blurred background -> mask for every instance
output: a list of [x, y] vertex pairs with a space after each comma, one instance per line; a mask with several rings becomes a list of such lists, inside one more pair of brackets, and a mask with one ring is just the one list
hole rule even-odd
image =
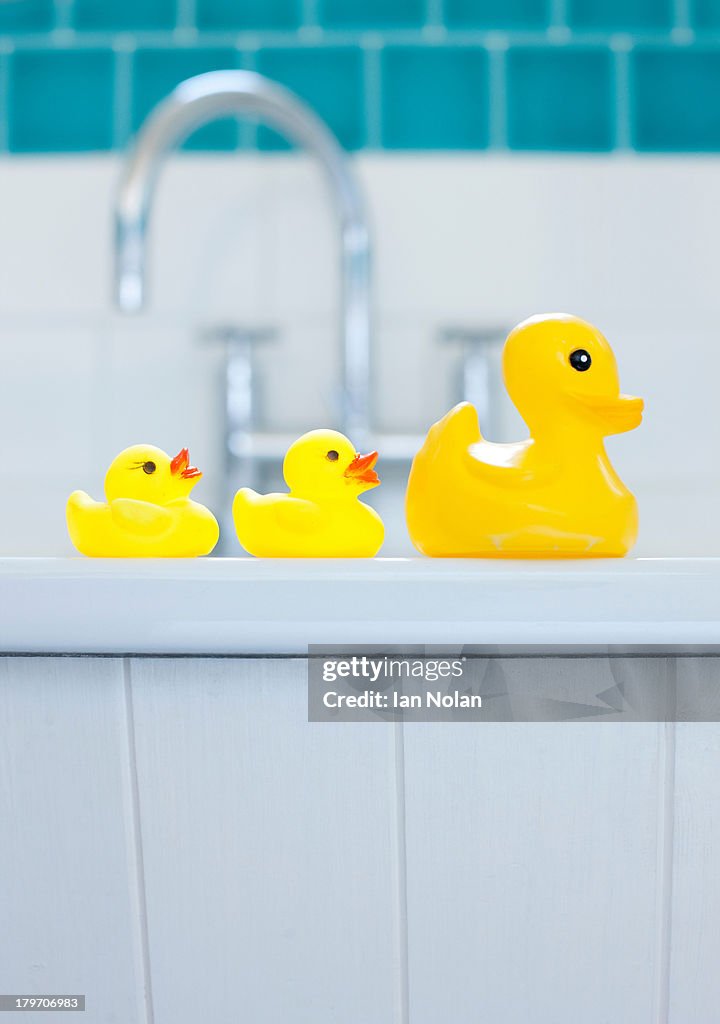
[[[164, 167], [151, 215], [148, 307], [133, 317], [115, 311], [113, 297], [113, 208], [120, 172], [134, 134], [154, 105], [188, 76], [228, 68], [256, 70], [288, 86], [314, 108], [346, 148], [365, 195], [373, 235], [373, 427], [384, 436], [419, 436], [456, 401], [467, 396], [482, 406], [484, 431], [493, 441], [523, 437], [523, 424], [505, 399], [497, 360], [506, 329], [532, 313], [563, 310], [591, 319], [606, 333], [618, 356], [623, 390], [646, 398], [646, 420], [640, 430], [608, 441], [618, 469], [641, 502], [640, 554], [720, 554], [720, 429], [718, 320], [720, 308], [720, 0], [0, 0], [0, 433], [3, 554], [69, 554], [64, 522], [65, 497], [77, 486], [100, 498], [105, 467], [122, 447], [143, 440], [175, 452], [185, 444], [205, 474], [195, 496], [220, 512], [225, 504], [227, 351], [238, 338], [251, 354], [254, 427], [291, 433], [338, 422], [340, 282], [336, 217], [315, 163], [257, 123], [220, 121], [195, 133]], [[410, 553], [401, 510], [408, 463], [397, 458], [382, 466], [383, 487], [373, 494], [389, 525], [385, 554]], [[258, 488], [279, 486], [277, 463], [251, 470]], [[230, 535], [222, 553], [241, 553]]]

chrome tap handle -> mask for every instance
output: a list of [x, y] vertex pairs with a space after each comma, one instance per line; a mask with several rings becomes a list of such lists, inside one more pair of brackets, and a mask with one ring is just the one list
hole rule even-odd
[[233, 552], [234, 526], [232, 516], [232, 502], [237, 489], [242, 486], [258, 487], [259, 483], [259, 468], [256, 461], [247, 454], [245, 441], [254, 435], [261, 417], [254, 363], [255, 346], [275, 339], [278, 333], [271, 327], [250, 327], [234, 324], [221, 324], [204, 332], [201, 337], [202, 343], [222, 346], [223, 351], [222, 386], [224, 397], [223, 420], [223, 433], [225, 460], [225, 471], [223, 481], [222, 507], [220, 511], [221, 533], [221, 553], [226, 554]]
[[489, 437], [497, 439], [501, 431], [501, 418], [497, 397], [500, 389], [496, 364], [498, 355], [508, 333], [505, 327], [492, 325], [487, 327], [454, 325], [441, 329], [439, 339], [442, 343], [458, 345], [460, 352], [457, 387], [457, 400], [471, 402], [477, 409], [482, 430]]

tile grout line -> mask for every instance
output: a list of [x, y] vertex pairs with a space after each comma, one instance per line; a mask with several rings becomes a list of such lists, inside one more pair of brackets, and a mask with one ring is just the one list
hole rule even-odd
[[132, 134], [132, 84], [133, 54], [132, 50], [118, 47], [114, 52], [114, 91], [113, 144], [115, 148], [124, 149]]
[[[247, 117], [238, 119], [237, 130], [237, 148], [242, 151], [256, 151], [258, 147], [258, 136], [259, 122]], [[257, 71], [257, 50], [241, 46], [236, 46], [236, 63], [240, 70]]]
[[141, 818], [133, 701], [132, 694], [131, 663], [128, 658], [123, 658], [122, 662], [125, 702], [126, 729], [128, 749], [128, 764], [130, 777], [131, 815], [132, 838], [135, 858], [135, 873], [137, 884], [137, 905], [139, 917], [141, 953], [144, 985], [145, 1024], [154, 1024], [154, 1012], [147, 904]]
[[615, 125], [615, 142], [614, 149], [619, 150], [632, 150], [632, 123], [630, 87], [630, 51], [628, 46], [611, 46], [614, 58], [614, 74], [613, 78]]
[[[19, 32], [12, 35], [12, 47], [18, 50], [52, 50], [66, 45], [79, 50], [114, 47], [119, 36], [130, 37], [136, 46], [170, 50], [178, 45], [178, 31], [191, 46], [256, 48], [267, 46], [285, 49], [312, 47], [361, 47], [363, 36], [373, 35], [387, 46], [432, 46], [441, 41], [450, 47], [461, 46], [493, 47], [499, 34], [508, 35], [513, 46], [550, 46], [558, 42], [569, 42], [577, 46], [607, 46], [613, 35], [623, 34], [609, 30], [571, 30], [566, 26], [554, 23], [545, 29], [503, 30], [460, 28], [447, 29], [443, 26], [429, 25], [420, 28], [390, 29], [380, 31], [327, 29], [307, 24], [295, 32], [271, 29], [254, 32], [199, 30], [192, 25], [184, 25], [168, 30], [145, 29], [127, 32], [104, 30], [78, 31], [64, 28], [45, 33]], [[691, 28], [677, 27], [670, 32], [657, 30], [641, 30], [630, 33], [633, 44], [672, 47], [693, 41], [697, 36]], [[716, 48], [720, 43], [720, 30], [702, 36], [706, 45]], [[9, 36], [0, 36], [0, 40], [10, 40]]]
[[550, 23], [550, 28], [568, 28], [567, 7], [567, 0], [551, 0]]
[[375, 46], [363, 46], [363, 58], [365, 82], [364, 92], [365, 122], [366, 126], [365, 141], [365, 148], [376, 149], [382, 149], [382, 84], [381, 47]]
[[434, 27], [445, 27], [444, 18], [444, 0], [427, 0], [426, 7], [426, 26]]
[[196, 29], [196, 21], [197, 15], [196, 4], [196, 0], [177, 0], [176, 15], [176, 30]]
[[674, 16], [674, 29], [687, 30], [691, 29], [690, 0], [674, 0], [674, 8], [673, 12]]
[[12, 48], [7, 49], [3, 47], [0, 51], [0, 153], [9, 153], [9, 144], [10, 134], [9, 130], [10, 112], [10, 57], [12, 53]]
[[319, 19], [319, 0], [302, 0], [301, 7], [302, 28], [319, 28], [320, 24]]
[[505, 47], [497, 47], [488, 51], [489, 67], [489, 100], [488, 123], [488, 147], [494, 150], [507, 148], [507, 88], [506, 57], [507, 51]]
[[405, 765], [404, 726], [403, 721], [397, 721], [394, 726], [395, 809], [396, 815], [395, 825], [396, 907], [396, 939], [398, 951], [398, 983], [396, 993], [396, 1014], [397, 1024], [409, 1024], [410, 1019], [409, 1002], [409, 974], [407, 868]]
[[73, 30], [75, 0], [55, 0], [54, 6], [56, 23], [55, 30]]

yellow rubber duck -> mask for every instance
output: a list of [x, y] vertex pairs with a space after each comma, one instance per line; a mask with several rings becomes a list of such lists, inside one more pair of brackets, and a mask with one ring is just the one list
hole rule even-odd
[[529, 427], [530, 439], [512, 444], [493, 444], [482, 439], [476, 410], [469, 402], [458, 405], [431, 428], [412, 465], [406, 497], [407, 523], [412, 541], [423, 554], [439, 557], [575, 558], [624, 556], [636, 540], [638, 525], [637, 502], [611, 466], [602, 438], [636, 428], [642, 420], [643, 400], [620, 394], [617, 366], [611, 347], [600, 331], [582, 319], [564, 314], [534, 316], [517, 326], [507, 338], [503, 354], [503, 372], [508, 393]]
[[90, 557], [192, 557], [208, 554], [216, 545], [219, 535], [218, 523], [208, 509], [190, 499], [189, 494], [202, 476], [200, 470], [190, 465], [188, 449], [184, 448], [172, 460], [162, 449], [147, 445], [136, 445], [126, 449], [114, 459], [105, 477], [106, 503], [95, 501], [82, 491], [74, 491], [67, 501], [66, 516], [70, 538], [79, 552]]
[[376, 511], [359, 500], [359, 494], [381, 483], [374, 468], [378, 457], [377, 451], [360, 456], [346, 436], [334, 431], [321, 428], [305, 434], [292, 444], [285, 455], [282, 474], [291, 492], [261, 495], [248, 488], [239, 489], [233, 503], [233, 516], [239, 541], [250, 554], [260, 557], [372, 557], [378, 552], [384, 540], [384, 525]]

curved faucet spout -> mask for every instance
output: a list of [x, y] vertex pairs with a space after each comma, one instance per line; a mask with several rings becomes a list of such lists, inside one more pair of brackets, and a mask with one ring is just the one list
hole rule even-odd
[[316, 157], [325, 175], [340, 224], [341, 240], [343, 297], [343, 372], [342, 427], [359, 447], [365, 443], [369, 432], [370, 324], [370, 240], [362, 193], [340, 145], [322, 120], [304, 103], [285, 88], [257, 73], [246, 71], [215, 71], [186, 80], [153, 110], [141, 128], [122, 175], [116, 203], [116, 303], [123, 312], [138, 312], [145, 302], [145, 257], [147, 224], [155, 185], [165, 156], [195, 130], [210, 121], [227, 116], [253, 116], [267, 124]]

